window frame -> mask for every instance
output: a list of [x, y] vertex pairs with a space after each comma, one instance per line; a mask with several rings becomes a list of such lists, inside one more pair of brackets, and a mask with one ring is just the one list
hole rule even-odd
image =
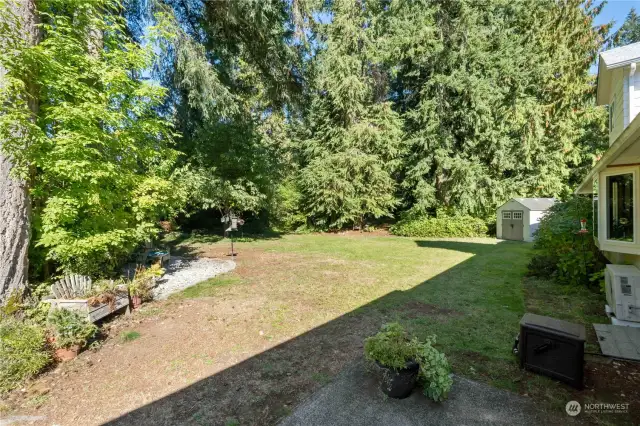
[[505, 220], [512, 220], [512, 212], [510, 211], [502, 211], [502, 219]]
[[593, 193], [592, 198], [592, 234], [597, 241], [599, 237], [600, 221], [600, 212], [601, 208], [599, 198], [600, 190], [599, 186], [600, 182], [599, 176], [597, 173], [592, 182]]
[[[512, 214], [512, 220], [523, 220], [523, 211], [521, 210], [517, 210], [519, 211], [513, 211]], [[519, 216], [520, 217], [515, 217], [516, 215], [517, 213]]]
[[[638, 228], [636, 219], [638, 212], [638, 168], [620, 167], [619, 169], [606, 171], [601, 173], [599, 183], [602, 186], [599, 192], [598, 201], [605, 205], [599, 204], [599, 209], [604, 212], [604, 221], [598, 223], [598, 230], [602, 237], [602, 240], [608, 244], [626, 246], [638, 244]], [[608, 186], [608, 178], [614, 176], [626, 175], [631, 173], [632, 177], [633, 191], [632, 190], [633, 198], [633, 241], [628, 241], [614, 240], [608, 238], [609, 224], [609, 209], [607, 204], [609, 199]]]
[[609, 110], [609, 130], [612, 132], [615, 126], [614, 114], [615, 110], [615, 102], [616, 101], [612, 100]]

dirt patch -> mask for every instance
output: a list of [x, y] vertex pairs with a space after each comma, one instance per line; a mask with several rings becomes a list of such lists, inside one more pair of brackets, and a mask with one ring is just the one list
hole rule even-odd
[[[332, 318], [306, 305], [304, 297], [294, 297], [289, 289], [272, 286], [273, 275], [281, 274], [283, 281], [292, 282], [310, 263], [301, 261], [310, 255], [272, 253], [246, 247], [241, 252], [235, 274], [247, 284], [221, 288], [213, 297], [171, 300], [147, 304], [131, 318], [119, 317], [104, 326], [108, 337], [97, 351], [85, 351], [76, 359], [42, 375], [22, 391], [13, 392], [7, 402], [11, 415], [43, 416], [43, 420], [34, 424], [76, 424], [159, 425], [190, 424], [223, 425], [234, 420], [244, 425], [273, 424], [290, 413], [293, 407], [330, 380], [348, 363], [361, 356], [363, 339], [374, 333], [383, 321], [374, 310]], [[125, 343], [119, 336], [126, 331], [136, 331], [142, 337]], [[201, 253], [219, 256], [220, 247], [201, 247]]]
[[640, 363], [610, 360], [602, 359], [606, 362], [587, 362], [585, 365], [585, 389], [578, 394], [586, 400], [591, 400], [591, 402], [612, 403], [629, 403], [629, 412], [626, 416], [622, 414], [609, 414], [611, 420], [616, 420], [624, 418], [637, 424], [638, 418], [638, 413], [640, 413]]
[[405, 317], [413, 319], [423, 316], [435, 317], [444, 321], [451, 317], [463, 316], [463, 313], [455, 310], [440, 307], [435, 305], [417, 301], [409, 301], [401, 307], [401, 312], [403, 312]]
[[357, 237], [380, 236], [389, 236], [393, 235], [389, 231], [389, 226], [383, 227], [365, 231], [355, 230], [345, 230], [333, 232], [326, 232], [321, 234], [327, 235], [331, 235], [348, 236]]
[[490, 358], [480, 353], [472, 351], [462, 351], [457, 353], [457, 355], [465, 359], [470, 362], [480, 364], [490, 361]]

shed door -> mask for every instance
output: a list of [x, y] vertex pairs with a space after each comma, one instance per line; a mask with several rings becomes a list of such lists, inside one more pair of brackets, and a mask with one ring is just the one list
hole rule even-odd
[[523, 240], [523, 211], [502, 211], [502, 238], [508, 240]]

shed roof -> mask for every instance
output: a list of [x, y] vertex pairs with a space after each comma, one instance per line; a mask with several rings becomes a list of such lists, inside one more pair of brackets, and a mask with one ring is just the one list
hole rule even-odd
[[[556, 202], [555, 198], [512, 198], [511, 200], [507, 201], [508, 202], [513, 200], [519, 203], [528, 209], [532, 211], [546, 211], [550, 207]], [[506, 204], [506, 203], [498, 207], [500, 208]]]
[[597, 95], [597, 105], [603, 105], [608, 104], [612, 87], [612, 73], [615, 69], [635, 63], [640, 62], [640, 42], [608, 50], [600, 53], [599, 57], [598, 72]]

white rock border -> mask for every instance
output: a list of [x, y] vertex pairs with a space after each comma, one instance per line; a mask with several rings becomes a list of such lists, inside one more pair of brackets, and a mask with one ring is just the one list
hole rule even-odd
[[153, 291], [153, 296], [155, 300], [163, 300], [172, 294], [224, 273], [231, 271], [236, 268], [236, 264], [233, 260], [228, 260], [200, 257], [202, 258], [185, 258], [176, 256], [172, 256], [167, 265], [165, 265], [166, 272], [162, 277], [157, 280], [157, 284]]

